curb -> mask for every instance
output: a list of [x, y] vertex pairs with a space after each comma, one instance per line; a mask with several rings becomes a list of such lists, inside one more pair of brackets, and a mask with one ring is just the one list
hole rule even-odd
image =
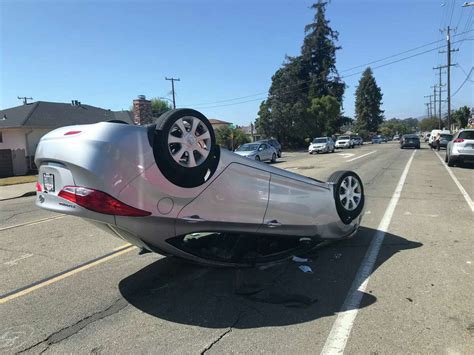
[[10, 200], [17, 199], [25, 197], [35, 196], [36, 195], [36, 191], [30, 191], [25, 193], [20, 196], [12, 197], [10, 198], [0, 199], [0, 201], [6, 201]]

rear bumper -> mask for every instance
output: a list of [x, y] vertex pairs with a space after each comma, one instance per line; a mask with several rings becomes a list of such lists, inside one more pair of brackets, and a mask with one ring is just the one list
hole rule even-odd
[[472, 154], [451, 154], [450, 157], [451, 160], [468, 163], [474, 163], [474, 155]]

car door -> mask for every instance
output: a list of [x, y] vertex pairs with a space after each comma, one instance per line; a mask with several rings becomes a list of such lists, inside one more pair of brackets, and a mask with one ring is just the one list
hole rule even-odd
[[275, 174], [271, 174], [269, 200], [262, 227], [259, 230], [260, 233], [280, 235], [312, 236], [316, 235], [318, 231], [316, 226], [318, 217], [324, 220], [327, 208], [327, 203], [333, 201], [327, 201], [328, 193], [326, 189], [298, 180]]
[[217, 232], [234, 231], [255, 233], [262, 224], [268, 202], [270, 173], [248, 166], [237, 163], [232, 163], [203, 192], [179, 212], [175, 226], [177, 235], [183, 235], [198, 232]]
[[268, 144], [265, 143], [260, 146], [259, 151], [261, 148], [261, 152], [260, 156], [261, 160], [268, 160], [269, 158], [269, 153]]

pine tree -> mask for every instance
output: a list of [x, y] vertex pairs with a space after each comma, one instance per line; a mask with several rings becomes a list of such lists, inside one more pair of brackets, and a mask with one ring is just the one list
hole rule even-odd
[[[316, 13], [313, 22], [305, 27], [305, 36], [300, 56], [292, 57], [287, 57], [281, 68], [273, 75], [268, 99], [261, 104], [256, 125], [258, 130], [268, 136], [272, 136], [277, 138], [286, 145], [299, 145], [304, 142], [304, 138], [313, 137], [334, 128], [339, 121], [339, 110], [334, 110], [334, 102], [324, 97], [333, 96], [340, 106], [345, 88], [344, 83], [339, 80], [335, 64], [335, 53], [340, 48], [335, 45], [339, 33], [329, 28], [329, 22], [325, 17], [326, 2], [320, 1], [312, 6]], [[328, 112], [336, 117], [328, 117], [324, 115]]]
[[363, 73], [356, 90], [355, 115], [357, 120], [356, 127], [360, 130], [366, 130], [370, 132], [377, 132], [379, 126], [383, 121], [383, 110], [381, 110], [382, 98], [383, 94], [381, 93], [381, 89], [377, 85], [371, 69], [368, 67]]
[[325, 15], [327, 2], [321, 1], [310, 6], [316, 11], [313, 23], [308, 24], [305, 28], [306, 35], [304, 41], [301, 51], [301, 57], [306, 75], [309, 80], [309, 98], [314, 98], [329, 95], [336, 97], [339, 102], [342, 102], [345, 87], [344, 83], [340, 81], [336, 67], [336, 51], [341, 48], [334, 43], [338, 40], [338, 32], [333, 30], [329, 25], [330, 21], [326, 19]]

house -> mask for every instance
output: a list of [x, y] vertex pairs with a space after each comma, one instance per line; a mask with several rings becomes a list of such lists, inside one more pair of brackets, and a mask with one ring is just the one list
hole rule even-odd
[[214, 130], [215, 131], [220, 128], [227, 127], [231, 125], [232, 125], [232, 123], [216, 119], [209, 119], [209, 121], [211, 124]]
[[40, 138], [47, 133], [59, 127], [71, 125], [88, 124], [112, 120], [119, 120], [131, 123], [135, 122], [131, 111], [120, 111], [116, 112], [109, 110], [82, 104], [74, 99], [71, 104], [40, 101], [6, 109], [0, 111], [0, 177], [23, 175], [30, 171], [35, 170], [34, 161], [34, 155]]
[[242, 126], [237, 128], [239, 128], [243, 131], [250, 141], [253, 142], [263, 139], [263, 135], [257, 132], [253, 123], [252, 123], [248, 126]]

